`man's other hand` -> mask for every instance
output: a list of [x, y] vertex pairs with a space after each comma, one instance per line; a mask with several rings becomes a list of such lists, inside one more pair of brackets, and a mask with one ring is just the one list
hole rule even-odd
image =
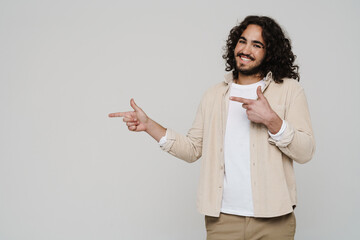
[[134, 100], [135, 99], [130, 99], [130, 104], [134, 111], [122, 112], [111, 113], [107, 116], [112, 117], [123, 117], [123, 120], [126, 124], [129, 130], [132, 131], [138, 132], [147, 130], [147, 125], [149, 121], [149, 118], [141, 108], [137, 106]]

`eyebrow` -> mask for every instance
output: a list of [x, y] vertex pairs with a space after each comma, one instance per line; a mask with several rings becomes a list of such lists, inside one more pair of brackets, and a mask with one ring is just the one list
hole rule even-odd
[[[252, 43], [255, 43], [261, 45], [264, 49], [265, 47], [265, 46], [262, 42], [255, 40], [253, 40]], [[239, 39], [242, 39], [246, 41], [248, 40], [246, 38], [241, 36]]]

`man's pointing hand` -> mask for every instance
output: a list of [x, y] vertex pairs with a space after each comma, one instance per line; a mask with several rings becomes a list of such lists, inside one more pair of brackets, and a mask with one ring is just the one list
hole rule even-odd
[[135, 101], [131, 98], [130, 103], [130, 104], [134, 111], [122, 112], [111, 113], [107, 116], [112, 117], [123, 117], [123, 120], [126, 124], [129, 130], [138, 132], [141, 131], [146, 131], [149, 118], [141, 108], [136, 105]]
[[246, 109], [246, 113], [250, 121], [257, 123], [261, 123], [265, 125], [269, 130], [273, 134], [278, 132], [281, 128], [282, 122], [281, 118], [274, 112], [261, 90], [260, 85], [257, 89], [257, 94], [258, 98], [257, 100], [241, 98], [242, 97], [230, 97], [230, 100], [237, 101], [244, 104], [241, 106]]

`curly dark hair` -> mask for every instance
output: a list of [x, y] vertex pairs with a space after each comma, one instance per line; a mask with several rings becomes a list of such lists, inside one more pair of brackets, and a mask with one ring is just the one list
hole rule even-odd
[[264, 16], [248, 16], [237, 26], [231, 29], [229, 36], [226, 42], [226, 46], [224, 48], [225, 52], [222, 57], [226, 60], [226, 71], [232, 71], [234, 79], [238, 79], [238, 71], [236, 67], [236, 62], [234, 54], [234, 50], [243, 32], [247, 27], [248, 25], [253, 24], [260, 26], [262, 29], [262, 36], [265, 42], [266, 52], [266, 56], [259, 69], [261, 76], [264, 77], [270, 71], [272, 72], [274, 81], [278, 83], [282, 83], [284, 77], [296, 79], [298, 82], [300, 78], [298, 71], [299, 65], [293, 65], [296, 57], [291, 50], [291, 43], [290, 39], [286, 37], [280, 26], [272, 18]]

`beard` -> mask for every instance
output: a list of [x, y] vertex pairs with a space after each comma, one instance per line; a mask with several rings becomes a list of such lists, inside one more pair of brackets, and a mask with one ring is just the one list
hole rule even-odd
[[244, 69], [240, 67], [236, 66], [236, 70], [240, 73], [246, 76], [256, 75], [260, 73], [261, 73], [262, 69], [262, 64], [255, 66], [249, 69]]
[[[236, 70], [240, 73], [246, 76], [256, 75], [262, 72], [263, 64], [264, 66], [264, 61], [262, 61], [256, 65], [250, 68], [246, 69], [243, 67], [242, 67], [243, 65], [236, 60], [235, 59], [236, 65]], [[236, 55], [240, 57], [241, 55], [249, 57], [252, 61], [253, 60], [250, 56], [243, 54], [238, 54]]]

